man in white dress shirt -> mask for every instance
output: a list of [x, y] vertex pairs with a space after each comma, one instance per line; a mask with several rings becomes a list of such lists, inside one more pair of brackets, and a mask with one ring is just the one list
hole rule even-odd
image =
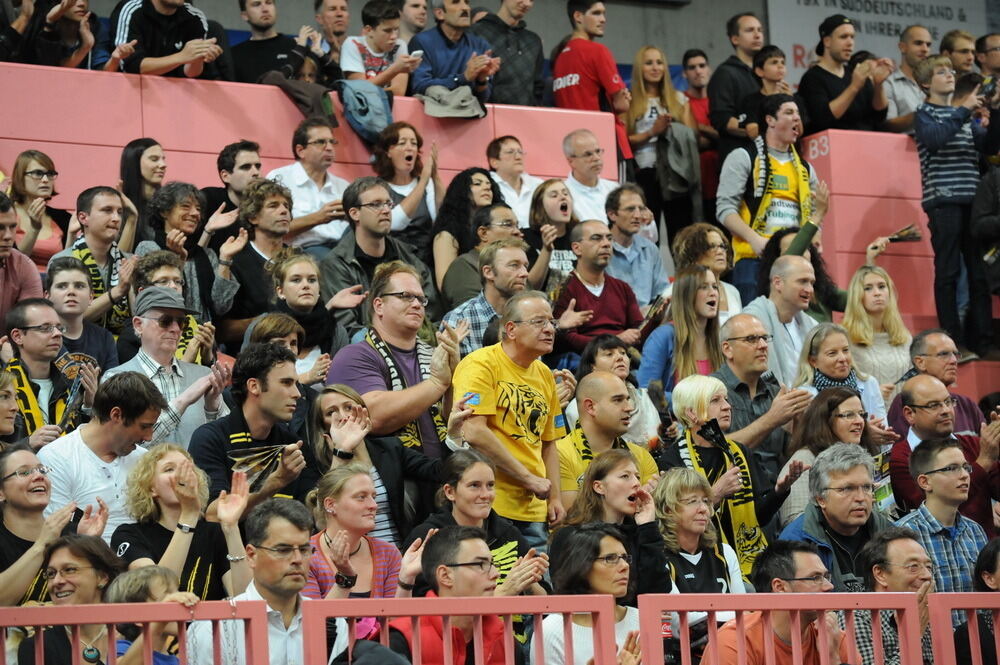
[[600, 146], [597, 137], [588, 129], [578, 129], [568, 134], [563, 140], [563, 152], [571, 168], [571, 174], [564, 180], [573, 197], [574, 214], [579, 221], [596, 220], [608, 223], [605, 208], [607, 196], [618, 186], [617, 182], [601, 178], [600, 174], [604, 167], [603, 157], [605, 149]]
[[525, 173], [524, 161], [526, 154], [518, 138], [510, 134], [493, 139], [487, 146], [486, 153], [492, 179], [497, 183], [505, 201], [515, 213], [520, 229], [528, 228], [532, 198], [536, 188], [544, 181], [540, 178]]

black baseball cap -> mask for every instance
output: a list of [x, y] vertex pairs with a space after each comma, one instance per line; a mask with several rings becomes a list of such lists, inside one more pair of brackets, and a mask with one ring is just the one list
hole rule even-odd
[[816, 49], [816, 54], [821, 57], [825, 51], [823, 43], [823, 38], [832, 35], [837, 28], [843, 25], [856, 25], [855, 21], [848, 17], [842, 14], [836, 14], [826, 18], [820, 25], [818, 30], [820, 39]]

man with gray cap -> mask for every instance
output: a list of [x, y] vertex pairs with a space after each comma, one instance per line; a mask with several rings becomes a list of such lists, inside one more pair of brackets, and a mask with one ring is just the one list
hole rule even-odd
[[154, 286], [141, 290], [134, 305], [133, 325], [140, 342], [140, 349], [131, 360], [105, 373], [104, 380], [115, 374], [128, 371], [137, 372], [150, 379], [162, 394], [168, 405], [160, 414], [155, 426], [150, 444], [166, 441], [174, 442], [186, 448], [194, 431], [201, 425], [228, 414], [229, 410], [221, 398], [223, 388], [229, 382], [230, 369], [217, 363], [210, 368], [178, 360], [175, 354], [190, 309], [185, 306], [183, 296], [172, 289]]

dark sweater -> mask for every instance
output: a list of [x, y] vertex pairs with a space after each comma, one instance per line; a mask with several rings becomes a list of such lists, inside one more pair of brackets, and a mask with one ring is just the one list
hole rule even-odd
[[851, 73], [846, 71], [844, 76], [838, 76], [817, 65], [808, 70], [801, 79], [798, 93], [805, 101], [810, 119], [809, 134], [831, 129], [877, 131], [886, 118], [888, 109], [878, 111], [872, 108], [875, 91], [872, 83], [867, 80], [861, 91], [857, 94], [849, 107], [840, 118], [835, 118], [829, 106], [830, 102], [840, 96], [851, 82]]
[[279, 70], [289, 62], [290, 53], [295, 45], [295, 41], [292, 37], [285, 35], [278, 35], [271, 38], [260, 40], [247, 40], [238, 44], [232, 48], [236, 81], [247, 83], [256, 83], [264, 73], [274, 70]]
[[554, 306], [554, 316], [557, 318], [566, 310], [571, 299], [576, 299], [575, 310], [593, 310], [593, 318], [587, 323], [572, 330], [560, 331], [561, 337], [573, 351], [580, 353], [591, 339], [601, 334], [616, 334], [628, 329], [637, 328], [642, 324], [643, 317], [632, 289], [627, 283], [605, 274], [604, 288], [600, 297], [594, 296], [579, 279], [574, 271], [565, 284]]
[[736, 148], [750, 145], [748, 139], [731, 135], [726, 128], [730, 118], [740, 119], [740, 127], [745, 123], [740, 105], [747, 96], [760, 90], [760, 83], [751, 69], [736, 56], [732, 55], [718, 66], [708, 83], [708, 96], [711, 101], [709, 107], [709, 117], [711, 124], [719, 133], [719, 143], [718, 150], [720, 163], [724, 160], [726, 155]]

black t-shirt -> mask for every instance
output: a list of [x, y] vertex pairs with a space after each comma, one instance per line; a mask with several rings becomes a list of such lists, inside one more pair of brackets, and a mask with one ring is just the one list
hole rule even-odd
[[[556, 291], [568, 278], [576, 263], [576, 256], [572, 250], [568, 230], [563, 236], [555, 239], [549, 262], [549, 272], [543, 290], [550, 294]], [[533, 267], [542, 248], [542, 238], [540, 232], [533, 228], [523, 229], [523, 239], [529, 246], [527, 253], [529, 265]]]
[[376, 267], [381, 264], [398, 259], [398, 254], [394, 243], [385, 242], [385, 251], [381, 257], [374, 257], [369, 255], [362, 250], [359, 245], [355, 244], [355, 249], [354, 253], [367, 277], [368, 283], [372, 281]]
[[290, 53], [296, 42], [292, 37], [284, 35], [278, 35], [271, 38], [260, 40], [247, 40], [232, 47], [232, 51], [235, 68], [235, 78], [236, 82], [256, 83], [264, 73], [274, 70], [279, 70], [288, 63]]
[[874, 88], [871, 81], [866, 81], [864, 86], [844, 113], [839, 119], [834, 117], [829, 107], [830, 102], [842, 94], [851, 82], [851, 74], [847, 71], [843, 77], [836, 75], [817, 65], [809, 69], [802, 77], [798, 93], [805, 101], [810, 119], [809, 133], [814, 133], [830, 129], [877, 131], [887, 115], [887, 108], [877, 112], [871, 107], [874, 97]]
[[119, 365], [118, 353], [113, 335], [107, 330], [88, 321], [84, 321], [84, 330], [80, 337], [74, 340], [63, 334], [63, 348], [73, 359], [81, 362], [86, 361], [96, 363], [102, 372]]
[[[218, 209], [220, 205], [224, 205], [223, 212], [229, 212], [237, 208], [228, 195], [228, 190], [224, 187], [206, 187], [201, 190], [206, 200], [206, 208], [204, 214], [205, 223]], [[208, 247], [214, 250], [218, 254], [223, 243], [229, 238], [237, 235], [240, 227], [239, 222], [235, 222], [229, 226], [216, 232], [209, 240]], [[200, 224], [196, 234], [199, 238], [205, 225]]]
[[[197, 523], [180, 581], [179, 590], [193, 593], [203, 600], [221, 600], [228, 597], [222, 581], [223, 574], [229, 570], [229, 563], [226, 557], [228, 550], [220, 524], [202, 519]], [[174, 533], [156, 522], [124, 524], [116, 528], [111, 539], [111, 546], [117, 555], [129, 563], [146, 557], [157, 563], [167, 549]]]
[[[22, 539], [11, 532], [0, 517], [0, 570], [6, 570], [19, 559], [33, 546], [34, 542]], [[43, 602], [49, 602], [47, 581], [42, 575], [41, 569], [39, 569], [29, 584], [25, 593], [17, 604], [22, 605], [32, 601]], [[63, 529], [62, 536], [76, 533], [78, 521], [82, 514], [81, 510], [77, 510], [72, 521]]]

